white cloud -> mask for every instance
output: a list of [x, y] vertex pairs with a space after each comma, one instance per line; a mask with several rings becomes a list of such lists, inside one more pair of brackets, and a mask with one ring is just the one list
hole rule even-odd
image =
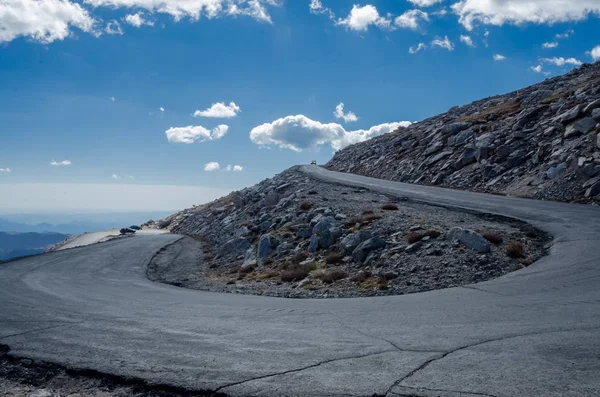
[[69, 0], [3, 0], [0, 4], [0, 42], [9, 42], [19, 37], [26, 37], [46, 45], [57, 40], [62, 40], [73, 34], [72, 28], [74, 27], [89, 33], [93, 32], [96, 21], [91, 17], [87, 10], [77, 3]]
[[569, 65], [580, 66], [584, 63], [574, 58], [569, 58], [559, 57], [555, 57], [553, 58], [543, 58], [542, 60], [543, 62], [553, 64], [557, 66], [563, 66], [567, 64]]
[[6, 173], [10, 173], [13, 171], [9, 168], [0, 168], [0, 172]]
[[396, 26], [416, 30], [419, 26], [419, 22], [425, 21], [429, 21], [429, 17], [427, 13], [420, 10], [415, 9], [413, 10], [409, 10], [397, 17], [396, 17], [394, 22]]
[[406, 0], [416, 6], [421, 7], [427, 7], [440, 3], [445, 0]]
[[431, 13], [431, 14], [439, 17], [443, 17], [447, 15], [448, 14], [448, 10], [446, 8], [442, 8], [436, 11]]
[[506, 60], [506, 57], [500, 54], [495, 54], [493, 57], [494, 61], [502, 61]]
[[70, 166], [72, 164], [71, 161], [67, 160], [64, 160], [60, 162], [58, 162], [54, 160], [52, 160], [50, 164], [50, 165], [55, 166]]
[[453, 11], [459, 16], [459, 21], [466, 29], [473, 30], [475, 23], [500, 26], [507, 24], [521, 25], [526, 23], [543, 24], [551, 24], [561, 22], [585, 20], [590, 14], [600, 14], [600, 0], [461, 0], [452, 6]]
[[209, 162], [204, 165], [204, 171], [211, 172], [220, 170], [220, 166], [218, 162]]
[[122, 178], [122, 177], [116, 174], [113, 174], [112, 177], [112, 179], [117, 180], [123, 179]]
[[443, 40], [438, 38], [434, 39], [431, 43], [432, 46], [437, 46], [446, 49], [450, 51], [454, 50], [454, 46], [452, 42], [449, 40], [447, 36], [445, 36]]
[[358, 6], [360, 5], [354, 5], [349, 15], [343, 19], [340, 18], [335, 24], [345, 26], [349, 29], [357, 31], [366, 31], [371, 24], [380, 28], [390, 28], [391, 21], [389, 16], [385, 17], [380, 16], [376, 8], [372, 5]]
[[406, 127], [412, 123], [406, 121], [381, 124], [366, 130], [347, 131], [338, 123], [329, 123], [325, 124], [311, 119], [303, 115], [290, 115], [272, 122], [263, 124], [252, 129], [250, 133], [250, 138], [253, 143], [263, 147], [274, 146], [299, 152], [306, 150], [315, 150], [325, 144], [330, 144], [334, 150], [339, 150], [351, 144], [361, 142], [373, 137], [391, 132], [401, 127]]
[[343, 119], [346, 123], [350, 122], [354, 122], [358, 120], [358, 118], [353, 112], [349, 111], [348, 113], [344, 113], [344, 103], [341, 103], [336, 106], [335, 112], [334, 110], [334, 116], [338, 119]]
[[155, 22], [146, 20], [142, 14], [143, 13], [138, 13], [134, 14], [130, 14], [126, 15], [124, 19], [126, 23], [127, 23], [135, 27], [140, 27], [143, 25], [153, 26]]
[[162, 113], [163, 112], [166, 110], [162, 107], [159, 107], [159, 109]]
[[460, 37], [460, 41], [467, 45], [467, 46], [471, 47], [475, 47], [475, 46], [471, 37], [467, 35], [461, 35]]
[[415, 54], [422, 50], [423, 50], [427, 49], [427, 45], [424, 43], [422, 42], [418, 44], [419, 45], [409, 47], [409, 53], [411, 54]]
[[595, 61], [600, 60], [600, 45], [598, 45], [589, 52], [589, 54]]
[[539, 65], [531, 67], [531, 70], [534, 72], [538, 73], [542, 73], [543, 70], [542, 65]]
[[109, 22], [108, 22], [105, 28], [105, 33], [106, 33], [110, 35], [121, 35], [124, 33], [123, 32], [120, 25], [118, 21], [114, 20], [113, 20]]
[[211, 131], [202, 126], [172, 127], [165, 131], [167, 138], [170, 143], [178, 143], [191, 144], [197, 141], [201, 142], [208, 141], [217, 140], [223, 137], [228, 131], [228, 125], [219, 125]]
[[570, 30], [565, 31], [565, 33], [560, 33], [555, 35], [556, 38], [559, 39], [564, 39], [568, 38], [576, 32], [572, 29], [568, 29]]
[[248, 16], [258, 21], [270, 23], [272, 22], [266, 6], [278, 6], [281, 2], [277, 0], [188, 0], [184, 1], [180, 0], [83, 0], [88, 4], [94, 7], [125, 8], [140, 8], [152, 13], [160, 13], [167, 14], [173, 17], [176, 22], [184, 18], [188, 18], [193, 21], [197, 21], [202, 17], [209, 19], [213, 19], [228, 16]]
[[244, 168], [243, 166], [239, 165], [227, 165], [223, 170], [227, 172], [232, 172], [230, 171], [237, 172], [242, 172]]
[[559, 43], [557, 42], [546, 42], [542, 44], [542, 48], [546, 49], [550, 49], [558, 47]]
[[110, 100], [114, 102], [114, 101], [117, 99], [113, 96], [109, 98]]
[[195, 117], [223, 118], [231, 118], [236, 116], [242, 109], [233, 102], [231, 102], [227, 106], [223, 101], [218, 103], [213, 103], [211, 107], [203, 111], [196, 110], [193, 115]]
[[327, 13], [328, 14], [330, 19], [334, 19], [335, 15], [332, 10], [327, 7], [323, 6], [322, 1], [320, 0], [311, 0], [309, 5], [310, 13], [318, 15]]

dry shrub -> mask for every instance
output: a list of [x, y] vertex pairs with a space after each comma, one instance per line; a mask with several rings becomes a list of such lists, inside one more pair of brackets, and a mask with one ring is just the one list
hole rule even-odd
[[247, 266], [245, 267], [241, 267], [238, 269], [238, 273], [241, 275], [245, 275], [250, 273], [255, 270], [255, 266]]
[[394, 203], [387, 203], [380, 207], [384, 210], [393, 211], [398, 211], [399, 209], [399, 207]]
[[468, 122], [487, 121], [487, 117], [492, 114], [496, 115], [499, 118], [514, 114], [520, 111], [520, 100], [511, 100], [488, 108], [476, 114], [465, 115], [459, 119], [459, 121]]
[[382, 275], [378, 278], [377, 283], [377, 288], [380, 290], [384, 290], [388, 289], [388, 282], [387, 278], [383, 275]]
[[329, 270], [324, 274], [323, 279], [322, 279], [324, 283], [328, 283], [329, 284], [347, 277], [347, 275], [343, 270], [338, 268], [334, 268], [334, 269]]
[[506, 252], [509, 257], [514, 258], [520, 258], [524, 257], [524, 250], [522, 246], [519, 242], [514, 241], [507, 244], [506, 248]]
[[364, 210], [362, 213], [362, 215], [365, 215], [374, 214], [374, 211], [370, 210]]
[[537, 238], [537, 234], [535, 229], [533, 227], [529, 226], [525, 228], [525, 235], [530, 238]]
[[315, 190], [311, 190], [307, 193], [310, 195], [316, 195], [319, 193]]
[[309, 274], [310, 277], [314, 279], [318, 279], [322, 280], [325, 275], [325, 270], [323, 269], [318, 269], [311, 271]]
[[364, 224], [372, 222], [381, 218], [381, 215], [370, 212], [371, 213], [364, 214], [358, 219], [360, 219], [360, 223]]
[[302, 211], [307, 211], [311, 209], [312, 207], [312, 203], [304, 201], [305, 202], [300, 203], [299, 208]]
[[361, 283], [368, 279], [371, 275], [372, 274], [368, 271], [360, 271], [352, 276], [350, 279], [350, 281], [357, 282]]
[[428, 236], [432, 238], [436, 238], [440, 236], [441, 234], [441, 232], [437, 230], [432, 229], [424, 232], [424, 236]]
[[326, 258], [326, 263], [329, 264], [336, 264], [342, 261], [343, 257], [344, 256], [340, 253], [336, 252], [332, 252], [328, 254]]
[[297, 263], [299, 263], [305, 260], [309, 257], [309, 253], [305, 251], [300, 251], [293, 256], [292, 261], [292, 262]]
[[483, 237], [491, 243], [495, 244], [497, 245], [502, 243], [503, 241], [502, 236], [497, 232], [487, 232], [482, 234]]
[[407, 235], [406, 239], [409, 244], [413, 244], [421, 240], [425, 236], [424, 233], [416, 232], [412, 232]]
[[286, 270], [282, 271], [280, 278], [282, 282], [289, 282], [298, 281], [302, 280], [308, 276], [308, 272], [302, 267], [296, 267]]

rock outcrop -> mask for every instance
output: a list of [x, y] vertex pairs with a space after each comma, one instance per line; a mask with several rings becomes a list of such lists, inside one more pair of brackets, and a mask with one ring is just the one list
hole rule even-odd
[[397, 181], [560, 201], [583, 202], [600, 201], [600, 187], [594, 188], [589, 182], [600, 174], [600, 61], [592, 65], [585, 65], [563, 76], [553, 78], [519, 91], [482, 100], [460, 107], [454, 107], [447, 112], [383, 136], [350, 146], [338, 152], [326, 166], [330, 169]]

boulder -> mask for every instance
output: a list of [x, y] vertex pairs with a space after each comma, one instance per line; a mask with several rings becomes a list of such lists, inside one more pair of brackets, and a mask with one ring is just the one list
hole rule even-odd
[[411, 244], [406, 247], [404, 252], [409, 254], [417, 252], [422, 246], [423, 245], [422, 241], [419, 241], [412, 244]]
[[350, 234], [345, 237], [342, 240], [340, 244], [341, 252], [344, 255], [349, 255], [363, 242], [373, 237], [372, 233], [369, 231], [362, 231], [362, 230]]
[[428, 156], [435, 153], [439, 152], [444, 146], [442, 142], [440, 141], [438, 141], [427, 147], [423, 154], [424, 156]]
[[594, 110], [600, 108], [600, 99], [596, 99], [598, 100], [593, 101], [587, 105], [583, 111], [585, 114], [590, 113]]
[[587, 164], [582, 167], [582, 173], [588, 177], [592, 178], [600, 174], [600, 165], [589, 163], [591, 164]]
[[385, 247], [386, 241], [382, 238], [378, 236], [375, 236], [359, 244], [357, 248], [352, 252], [352, 257], [356, 262], [361, 263], [365, 261], [370, 252], [375, 250], [381, 248]]
[[276, 206], [280, 199], [280, 195], [276, 191], [272, 191], [268, 193], [267, 193], [263, 200], [263, 205], [267, 207], [271, 207]]
[[441, 130], [442, 134], [447, 135], [455, 135], [466, 129], [470, 127], [470, 123], [462, 122], [455, 122], [457, 123], [453, 123], [445, 125]]
[[317, 235], [316, 234], [312, 234], [309, 245], [308, 250], [309, 252], [313, 253], [317, 251], [319, 247], [319, 240]]
[[460, 161], [463, 166], [465, 166], [476, 162], [477, 161], [476, 154], [477, 149], [470, 147], [464, 149], [463, 153], [461, 154]]
[[565, 163], [558, 164], [560, 165], [550, 167], [546, 172], [546, 177], [551, 180], [558, 178], [567, 168], [567, 164]]
[[237, 237], [242, 237], [247, 236], [250, 232], [250, 231], [246, 226], [242, 226], [236, 230], [235, 235]]
[[576, 106], [567, 111], [559, 116], [559, 121], [564, 124], [567, 124], [577, 119], [582, 115], [584, 107], [584, 105], [576, 105]]
[[227, 254], [236, 254], [246, 250], [251, 246], [250, 242], [245, 238], [239, 237], [227, 241], [221, 248], [221, 252], [222, 251]]
[[594, 129], [597, 123], [594, 119], [590, 118], [585, 118], [578, 121], [568, 126], [564, 134], [564, 138], [567, 139], [573, 137], [579, 136], [587, 133]]
[[454, 227], [448, 232], [447, 239], [451, 241], [457, 241], [468, 248], [480, 253], [487, 253], [491, 250], [489, 242], [481, 235], [471, 230], [464, 229], [459, 227]]
[[[334, 231], [334, 217], [324, 217], [313, 227], [312, 232], [312, 236], [316, 236], [318, 240], [318, 246], [321, 248], [326, 249], [335, 243], [336, 236], [337, 232]], [[311, 242], [312, 244], [312, 237]]]
[[256, 251], [255, 249], [251, 247], [246, 251], [243, 264], [242, 263], [242, 268], [246, 268], [250, 266], [255, 266], [257, 263], [256, 255]]
[[265, 234], [260, 237], [258, 245], [257, 254], [258, 259], [260, 260], [268, 257], [277, 246], [279, 241], [274, 237], [269, 234]]
[[592, 118], [597, 121], [600, 121], [600, 108], [596, 109], [595, 108], [592, 112]]
[[596, 183], [592, 185], [586, 190], [585, 195], [586, 198], [594, 197], [600, 194], [600, 182], [596, 182]]
[[430, 166], [449, 156], [453, 154], [453, 152], [451, 151], [444, 151], [432, 157], [427, 161], [427, 165]]

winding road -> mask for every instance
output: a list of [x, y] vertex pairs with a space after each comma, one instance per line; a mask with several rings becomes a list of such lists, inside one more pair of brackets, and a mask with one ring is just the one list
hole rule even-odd
[[145, 277], [145, 267], [158, 250], [182, 237], [173, 235], [140, 236], [52, 253], [0, 265], [0, 344], [9, 345], [13, 355], [55, 362], [69, 367], [89, 369], [207, 392], [220, 392], [233, 396], [467, 396], [600, 396], [600, 211], [599, 207], [538, 201], [403, 184], [330, 171], [309, 165], [303, 171], [320, 180], [362, 187], [425, 202], [499, 214], [524, 220], [555, 236], [550, 255], [522, 270], [482, 284], [403, 296], [330, 300], [296, 300], [194, 291], [151, 282]]

